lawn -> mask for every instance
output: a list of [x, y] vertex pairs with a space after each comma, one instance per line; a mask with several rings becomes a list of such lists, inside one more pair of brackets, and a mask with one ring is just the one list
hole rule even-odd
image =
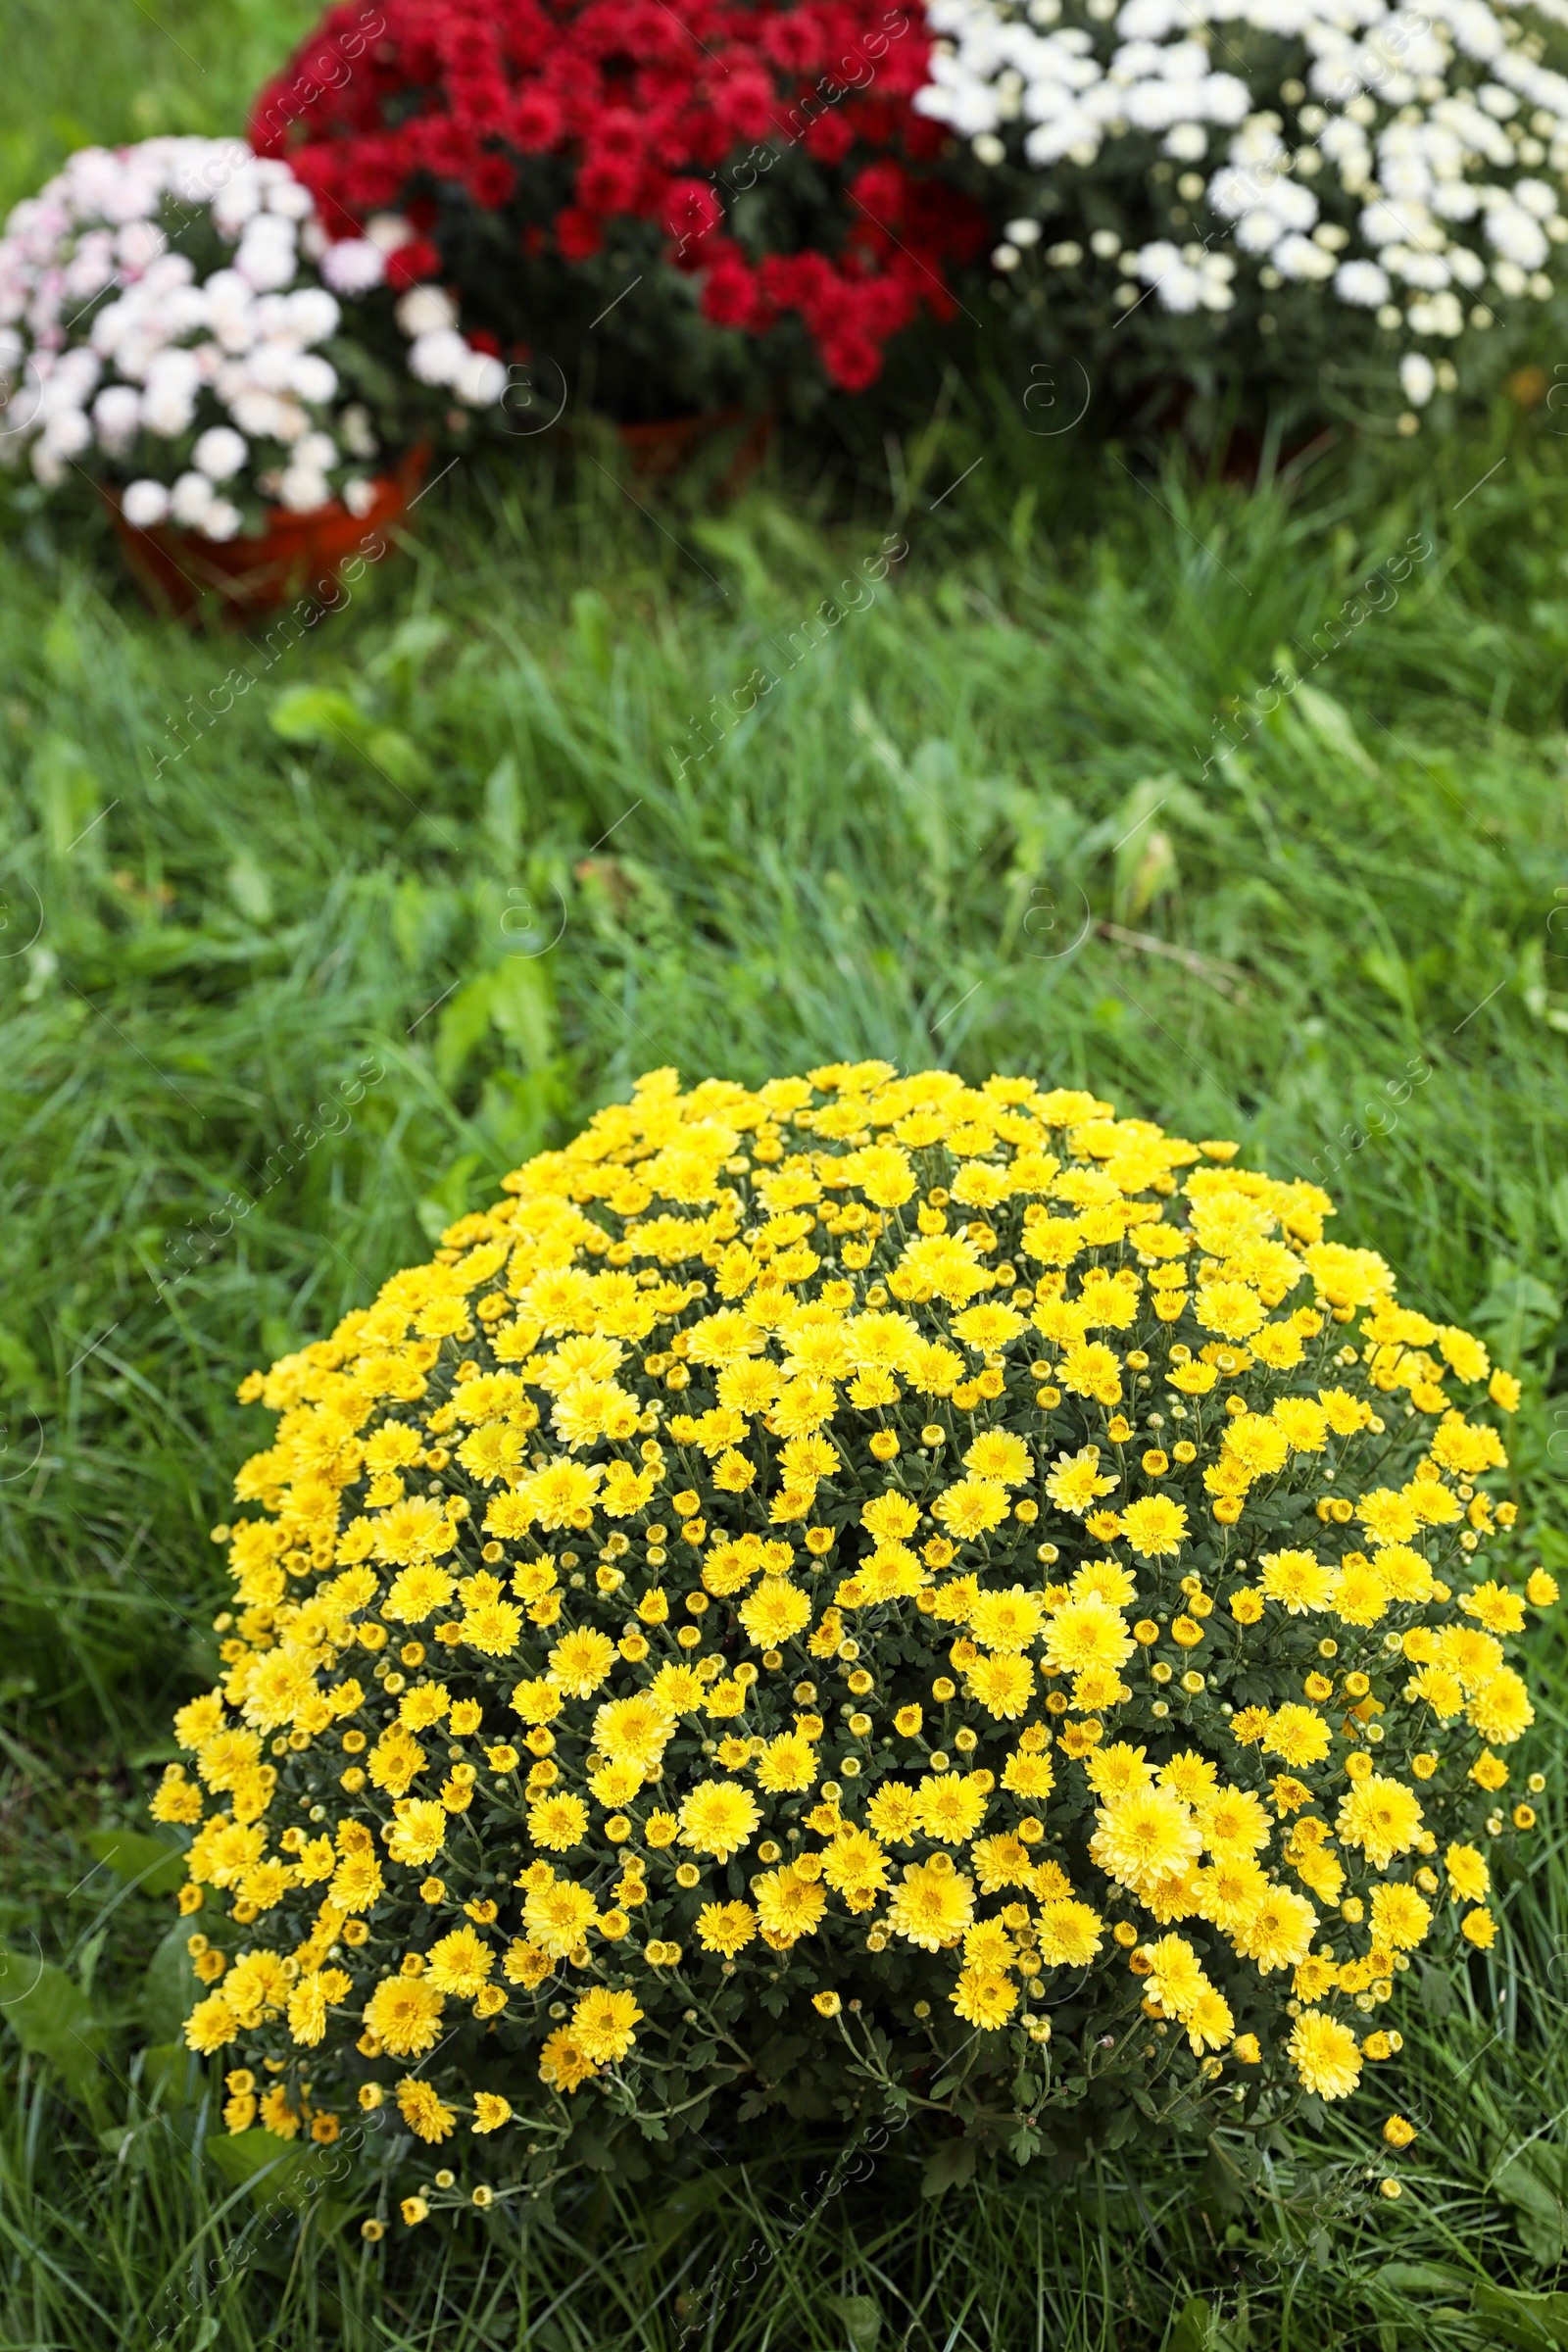
[[[175, 2051], [181, 1934], [136, 1865], [172, 1706], [213, 1675], [220, 1560], [208, 1537], [259, 1424], [233, 1398], [244, 1372], [325, 1329], [517, 1164], [656, 1065], [755, 1079], [844, 1056], [1040, 1073], [1330, 1187], [1350, 1239], [1397, 1263], [1408, 1302], [1480, 1331], [1526, 1378], [1514, 1461], [1542, 1557], [1562, 1570], [1568, 1351], [1568, 467], [1549, 414], [1501, 411], [1450, 445], [1339, 446], [1261, 486], [1209, 481], [1189, 460], [1074, 435], [1040, 440], [992, 389], [931, 374], [931, 421], [868, 459], [782, 445], [736, 502], [632, 481], [610, 436], [581, 422], [461, 464], [423, 498], [397, 552], [300, 641], [180, 632], [135, 604], [105, 524], [10, 512], [0, 604], [0, 1254], [1, 2006], [47, 1963], [25, 2029], [0, 2033], [0, 2343], [19, 2345], [655, 2348], [1245, 2347], [1568, 2342], [1568, 2296], [1553, 2296], [1568, 2197], [1562, 2001], [1568, 1882], [1553, 1788], [1496, 1951], [1459, 1978], [1412, 1972], [1396, 2102], [1423, 2130], [1401, 2201], [1381, 2199], [1362, 2120], [1267, 2149], [1256, 2180], [1119, 2154], [1074, 2184], [1023, 2171], [930, 2197], [896, 2146], [845, 2178], [822, 2145], [725, 2140], [702, 2183], [670, 2194], [602, 2179], [526, 2222], [361, 2241], [352, 2180], [313, 2197], [287, 2164], [253, 2185], [207, 2153], [209, 2082]], [[8, 0], [0, 175], [15, 197], [82, 138], [223, 124], [310, 10], [225, 0], [148, 11]], [[1560, 1750], [1568, 1663], [1549, 1640], [1536, 1658], [1535, 1763]]]

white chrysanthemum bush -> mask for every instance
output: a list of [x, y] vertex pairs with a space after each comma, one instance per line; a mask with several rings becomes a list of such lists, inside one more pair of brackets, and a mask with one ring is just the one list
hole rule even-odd
[[25, 468], [50, 493], [84, 482], [120, 491], [126, 520], [141, 529], [168, 522], [220, 542], [257, 525], [269, 506], [306, 514], [339, 497], [355, 514], [369, 511], [374, 473], [412, 442], [444, 428], [451, 403], [487, 408], [505, 391], [505, 368], [457, 333], [453, 307], [438, 287], [411, 284], [398, 296], [398, 253], [418, 243], [406, 220], [384, 215], [366, 237], [328, 243], [309, 193], [282, 162], [258, 158], [242, 141], [162, 136], [124, 150], [79, 149], [40, 193], [14, 208], [0, 241], [0, 465]]
[[1016, 211], [992, 258], [1017, 288], [1017, 319], [1064, 353], [1126, 383], [1157, 364], [1206, 382], [1291, 378], [1303, 404], [1415, 426], [1435, 394], [1487, 387], [1543, 333], [1539, 309], [1561, 284], [1568, 163], [1568, 79], [1551, 59], [1566, 55], [1562, 0], [1518, 9], [1490, 0], [1434, 0], [1421, 8], [1372, 0], [926, 0], [934, 42], [929, 84], [914, 103], [966, 140], [989, 185], [994, 216]]
[[1401, 1980], [1416, 1952], [1475, 1957], [1498, 1933], [1489, 1894], [1497, 1853], [1533, 1823], [1514, 1750], [1533, 1709], [1509, 1648], [1556, 1588], [1519, 1560], [1500, 1430], [1519, 1389], [1474, 1337], [1402, 1306], [1382, 1257], [1327, 1236], [1332, 1200], [1078, 1093], [870, 1062], [746, 1088], [654, 1073], [564, 1149], [538, 1156], [329, 1336], [242, 1384], [277, 1426], [237, 1477], [220, 1685], [185, 1705], [154, 1814], [190, 1840], [183, 1910], [202, 1991], [186, 2038], [222, 2068], [229, 2130], [328, 2139], [373, 2118], [405, 2214], [538, 2194], [584, 2147], [669, 2140], [663, 2165], [777, 2106], [808, 2118], [917, 2117], [1012, 2153], [1073, 2159], [1137, 2133], [1273, 2120], [1303, 2097], [1397, 2096]]

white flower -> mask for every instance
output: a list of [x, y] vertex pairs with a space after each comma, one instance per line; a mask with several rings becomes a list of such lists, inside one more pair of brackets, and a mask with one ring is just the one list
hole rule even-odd
[[[1451, 336], [1466, 330], [1456, 287], [1474, 295], [1490, 280], [1508, 302], [1549, 299], [1568, 226], [1557, 190], [1568, 181], [1568, 76], [1545, 63], [1535, 18], [1568, 28], [1568, 0], [1543, 0], [1530, 12], [1502, 0], [925, 0], [936, 43], [915, 108], [956, 130], [988, 169], [1008, 155], [998, 128], [1021, 118], [1026, 164], [1051, 175], [1052, 210], [1065, 230], [1086, 226], [1074, 177], [1129, 136], [1152, 136], [1174, 164], [1200, 163], [1219, 125], [1234, 134], [1202, 207], [1183, 191], [1200, 246], [1180, 252], [1165, 238], [1124, 257], [1169, 311], [1222, 310], [1234, 297], [1230, 281], [1211, 272], [1217, 220], [1265, 292], [1282, 281], [1332, 286], [1335, 300], [1392, 326], [1405, 321], [1393, 288], [1405, 292], [1415, 331]], [[1157, 220], [1166, 217], [1168, 166], [1156, 167], [1146, 187]], [[1285, 94], [1298, 71], [1311, 87], [1313, 104]], [[1080, 238], [1065, 234], [1047, 253], [1063, 256]], [[1023, 248], [1008, 232], [999, 267]], [[1115, 194], [1115, 180], [1099, 181], [1097, 204]], [[1325, 208], [1336, 236], [1313, 233]], [[1353, 232], [1340, 222], [1359, 209]]]
[[1452, 338], [1462, 333], [1465, 321], [1463, 310], [1456, 296], [1450, 291], [1443, 291], [1428, 301], [1414, 301], [1409, 305], [1408, 323], [1414, 332], [1425, 335], [1437, 335]]
[[1540, 270], [1551, 250], [1538, 220], [1522, 207], [1509, 202], [1494, 204], [1488, 214], [1485, 226], [1487, 238], [1506, 261], [1525, 270]]
[[324, 475], [317, 470], [290, 466], [282, 474], [279, 484], [279, 503], [291, 512], [312, 512], [329, 503], [331, 496], [330, 487]]
[[81, 409], [74, 406], [60, 406], [50, 414], [44, 427], [42, 444], [54, 458], [70, 460], [79, 455], [90, 446], [93, 438], [91, 422]]
[[122, 454], [135, 436], [140, 422], [140, 396], [134, 387], [126, 384], [111, 384], [99, 393], [93, 405], [93, 419], [101, 444], [113, 455]]
[[142, 419], [148, 430], [163, 438], [176, 439], [188, 429], [194, 417], [194, 398], [182, 388], [166, 384], [154, 387], [150, 382], [142, 399]]
[[310, 193], [285, 167], [270, 178], [266, 193], [266, 201], [269, 212], [294, 222], [304, 221], [314, 212], [314, 201]]
[[509, 380], [508, 371], [499, 359], [484, 353], [471, 350], [454, 380], [454, 387], [460, 400], [470, 408], [495, 406], [505, 394]]
[[332, 399], [338, 388], [338, 372], [324, 357], [311, 352], [303, 352], [294, 357], [289, 367], [287, 384], [301, 399], [314, 405], [324, 405]]
[[416, 233], [412, 223], [402, 215], [383, 213], [371, 217], [366, 225], [366, 237], [385, 257], [414, 239]]
[[350, 513], [357, 517], [362, 517], [369, 512], [375, 502], [376, 491], [372, 482], [363, 478], [353, 478], [345, 484], [341, 494], [343, 503]]
[[1351, 306], [1374, 310], [1389, 301], [1391, 286], [1388, 275], [1378, 264], [1367, 260], [1354, 259], [1342, 263], [1335, 271], [1334, 290], [1342, 301]]
[[144, 271], [166, 250], [167, 240], [162, 229], [150, 221], [139, 219], [121, 229], [114, 241], [115, 258], [128, 276], [135, 276]]
[[286, 404], [273, 392], [259, 386], [245, 386], [234, 391], [228, 400], [229, 411], [239, 431], [255, 440], [281, 440], [286, 437], [280, 428], [286, 413]]
[[292, 389], [296, 363], [303, 356], [291, 337], [273, 336], [254, 343], [245, 363], [250, 382], [270, 391], [279, 393]]
[[433, 385], [453, 385], [466, 362], [469, 348], [462, 334], [453, 329], [443, 329], [416, 337], [409, 348], [409, 368], [416, 380]]
[[170, 493], [162, 482], [144, 477], [130, 483], [123, 492], [122, 510], [125, 521], [136, 529], [151, 529], [166, 519], [170, 509]]
[[368, 238], [349, 238], [328, 245], [321, 257], [320, 270], [326, 284], [338, 292], [350, 296], [363, 293], [380, 284], [385, 276], [385, 259], [382, 249]]
[[368, 413], [361, 404], [355, 403], [345, 409], [338, 419], [338, 428], [345, 446], [353, 457], [364, 460], [373, 457], [378, 449]]
[[195, 444], [192, 455], [194, 465], [212, 483], [229, 481], [245, 464], [249, 455], [248, 443], [239, 432], [228, 426], [215, 426], [202, 433]]
[[198, 526], [203, 536], [215, 541], [226, 541], [232, 539], [242, 527], [243, 517], [240, 509], [227, 500], [219, 498], [209, 506]]
[[198, 525], [212, 505], [215, 494], [213, 484], [205, 473], [195, 470], [182, 472], [175, 480], [171, 495], [171, 511], [173, 520], [183, 528], [192, 528]]
[[1335, 256], [1308, 237], [1293, 233], [1282, 240], [1274, 249], [1272, 259], [1274, 266], [1285, 278], [1316, 283], [1324, 281], [1336, 273]]
[[323, 287], [304, 287], [286, 297], [288, 323], [291, 331], [306, 345], [315, 345], [324, 341], [336, 331], [341, 318], [340, 305]]
[[1421, 353], [1408, 353], [1399, 362], [1399, 380], [1406, 399], [1412, 408], [1424, 407], [1430, 400], [1436, 387], [1436, 373], [1433, 364]]
[[[288, 286], [296, 273], [297, 256], [292, 235], [287, 233], [285, 223], [278, 223], [285, 231], [285, 236], [262, 236], [254, 229], [248, 230], [237, 251], [234, 266], [242, 277], [260, 292]], [[259, 220], [270, 217], [259, 215]]]
[[445, 290], [429, 283], [410, 287], [400, 298], [396, 306], [396, 318], [403, 332], [411, 338], [455, 327], [458, 320], [457, 307]]

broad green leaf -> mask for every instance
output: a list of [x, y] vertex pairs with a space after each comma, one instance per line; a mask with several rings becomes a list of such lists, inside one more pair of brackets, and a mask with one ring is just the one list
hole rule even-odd
[[341, 744], [344, 735], [358, 748], [365, 741], [369, 725], [352, 698], [339, 690], [317, 686], [297, 686], [279, 695], [270, 711], [270, 725], [284, 741], [300, 745]]
[[882, 2314], [879, 2306], [871, 2297], [864, 2295], [846, 2296], [833, 2294], [824, 2298], [843, 2324], [849, 2352], [876, 2352], [882, 2335]]
[[172, 1925], [155, 1949], [142, 1984], [138, 2004], [141, 2021], [151, 2044], [180, 2043], [183, 2024], [200, 1991], [187, 1946], [190, 1923], [181, 1919]]
[[50, 2063], [76, 2096], [91, 2100], [99, 2087], [102, 2034], [85, 1993], [65, 1971], [28, 1952], [0, 1947], [0, 2016], [25, 2051]]
[[187, 1870], [185, 1850], [145, 1832], [108, 1830], [89, 1834], [82, 1841], [90, 1852], [123, 1881], [137, 1881], [142, 1890], [157, 1897], [172, 1894], [186, 1882]]

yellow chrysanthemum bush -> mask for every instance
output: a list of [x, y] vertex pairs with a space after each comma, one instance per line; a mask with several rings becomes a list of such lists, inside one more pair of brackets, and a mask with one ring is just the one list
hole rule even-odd
[[814, 2119], [934, 2115], [1023, 2159], [1345, 2096], [1400, 2043], [1378, 2017], [1417, 1949], [1490, 1945], [1488, 1846], [1534, 1819], [1502, 1794], [1532, 1704], [1504, 1647], [1556, 1589], [1513, 1564], [1498, 1424], [1519, 1391], [1474, 1337], [1400, 1306], [1381, 1257], [1325, 1238], [1326, 1194], [1235, 1167], [1233, 1145], [1185, 1142], [1086, 1094], [863, 1064], [745, 1088], [656, 1072], [564, 1150], [536, 1157], [370, 1305], [239, 1392], [279, 1415], [273, 1442], [239, 1473], [220, 1687], [184, 1706], [155, 1815], [191, 1833], [184, 1909], [203, 1985], [186, 2036], [224, 2069], [229, 2128], [327, 2139], [370, 2116], [417, 2220], [435, 2203], [533, 2196], [588, 2147], [741, 2127], [773, 2104]]

